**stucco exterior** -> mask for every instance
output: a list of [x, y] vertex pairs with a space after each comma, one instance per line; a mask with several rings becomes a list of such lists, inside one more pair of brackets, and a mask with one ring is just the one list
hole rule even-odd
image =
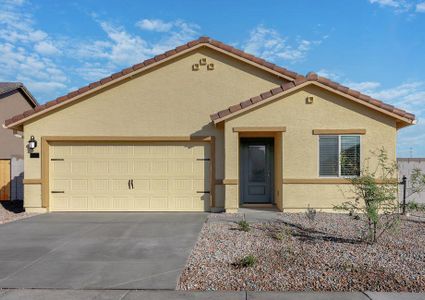
[[[226, 160], [225, 169], [226, 179], [239, 178], [238, 172], [239, 168], [238, 161], [239, 134], [231, 129], [238, 127], [268, 127], [285, 126], [287, 131], [278, 134], [279, 138], [275, 140], [278, 147], [282, 147], [281, 155], [283, 160], [278, 161], [278, 165], [282, 170], [282, 174], [277, 174], [276, 181], [280, 175], [282, 179], [275, 186], [276, 198], [276, 204], [284, 210], [295, 210], [304, 209], [309, 206], [320, 209], [330, 209], [344, 200], [341, 189], [345, 190], [344, 184], [332, 184], [316, 183], [312, 181], [319, 179], [318, 162], [318, 136], [313, 134], [314, 129], [341, 129], [359, 128], [366, 129], [366, 134], [361, 136], [361, 160], [372, 156], [371, 152], [384, 146], [390, 159], [395, 160], [396, 146], [396, 124], [395, 120], [315, 86], [308, 86], [295, 92], [279, 98], [271, 103], [264, 105], [225, 121], [225, 138], [226, 142], [225, 153]], [[226, 210], [237, 210], [239, 197], [237, 184], [226, 187]], [[295, 181], [300, 179], [310, 179], [313, 183], [285, 183], [285, 181]], [[305, 99], [309, 96], [313, 96], [313, 104], [307, 104]], [[374, 162], [370, 161], [372, 167]]]
[[[214, 126], [209, 117], [209, 113], [234, 103], [236, 99], [243, 99], [287, 81], [260, 69], [210, 49], [206, 48], [194, 51], [169, 62], [156, 69], [142, 74], [138, 77], [121, 83], [91, 97], [23, 125], [26, 140], [33, 134], [39, 142], [43, 136], [207, 136], [216, 136], [216, 178], [224, 178], [224, 145], [223, 128]], [[29, 209], [41, 208], [40, 185], [28, 184], [25, 190], [25, 206]], [[25, 154], [25, 179], [41, 179], [41, 159], [29, 158], [29, 154]], [[208, 62], [214, 62], [216, 68], [209, 72], [206, 67], [194, 72], [191, 66], [202, 58], [206, 58]], [[224, 187], [216, 186], [216, 205], [218, 209], [224, 208]]]
[[[14, 136], [13, 131], [0, 127], [0, 159], [10, 160], [10, 173], [9, 184], [10, 196], [9, 200], [23, 200], [23, 184], [22, 184], [24, 168], [23, 164], [24, 144], [22, 138]], [[26, 99], [26, 97], [19, 89], [15, 89], [0, 95], [0, 122], [2, 125], [5, 120], [17, 114], [27, 110], [33, 108], [34, 104]]]
[[[361, 158], [366, 158], [371, 150], [383, 147], [388, 151], [390, 158], [395, 159], [397, 123], [394, 118], [314, 85], [306, 85], [263, 105], [257, 106], [217, 124], [210, 120], [210, 114], [288, 82], [288, 79], [208, 47], [200, 47], [138, 74], [124, 79], [82, 97], [77, 100], [22, 123], [26, 140], [33, 134], [41, 146], [35, 151], [42, 153], [40, 158], [31, 158], [25, 153], [25, 178], [27, 182], [25, 193], [25, 207], [30, 211], [41, 211], [49, 208], [43, 203], [43, 184], [47, 185], [45, 175], [49, 162], [43, 162], [43, 144], [47, 137], [79, 138], [78, 143], [96, 137], [122, 138], [143, 137], [213, 137], [212, 150], [214, 154], [212, 185], [215, 202], [214, 210], [236, 211], [239, 207], [239, 168], [239, 137], [272, 137], [274, 141], [274, 203], [278, 209], [294, 211], [304, 209], [308, 206], [320, 209], [328, 209], [344, 200], [340, 190], [345, 188], [343, 184], [320, 182], [318, 172], [318, 136], [313, 134], [313, 129], [363, 129], [366, 133], [361, 136]], [[215, 64], [212, 70], [201, 64], [198, 71], [193, 69], [193, 65], [203, 60]], [[267, 128], [260, 132], [234, 132], [237, 127], [253, 128]], [[306, 104], [306, 97], [313, 97], [313, 104]], [[285, 130], [274, 130], [268, 128], [285, 128]], [[308, 180], [301, 183], [296, 180]]]

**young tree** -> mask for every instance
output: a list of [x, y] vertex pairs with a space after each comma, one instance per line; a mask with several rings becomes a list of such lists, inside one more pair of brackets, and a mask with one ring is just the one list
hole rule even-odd
[[348, 200], [339, 205], [334, 207], [335, 209], [363, 213], [365, 217], [367, 230], [367, 234], [366, 238], [368, 242], [373, 243], [377, 241], [380, 236], [390, 229], [395, 227], [399, 221], [399, 211], [398, 196], [397, 163], [389, 159], [387, 153], [384, 148], [372, 152], [373, 161], [375, 166], [370, 168], [371, 162], [371, 158], [366, 159], [358, 172], [359, 176], [347, 178], [350, 182], [348, 193], [343, 191], [344, 197]]
[[411, 173], [410, 176], [410, 182], [411, 190], [410, 195], [412, 195], [416, 193], [419, 193], [425, 190], [425, 174], [418, 168], [414, 168]]

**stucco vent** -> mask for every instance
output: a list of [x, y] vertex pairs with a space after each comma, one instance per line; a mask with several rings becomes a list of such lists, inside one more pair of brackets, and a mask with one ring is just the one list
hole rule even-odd
[[313, 96], [310, 96], [306, 97], [306, 104], [313, 104], [314, 98]]

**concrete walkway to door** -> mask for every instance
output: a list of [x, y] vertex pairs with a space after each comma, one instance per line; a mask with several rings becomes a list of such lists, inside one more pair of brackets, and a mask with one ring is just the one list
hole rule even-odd
[[45, 214], [6, 224], [0, 226], [0, 288], [39, 289], [164, 289], [174, 290], [180, 273], [207, 217], [207, 213], [114, 213], [57, 213]]

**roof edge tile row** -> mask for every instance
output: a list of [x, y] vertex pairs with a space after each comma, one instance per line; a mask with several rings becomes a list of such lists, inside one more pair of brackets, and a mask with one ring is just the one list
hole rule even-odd
[[188, 50], [200, 44], [208, 44], [216, 47], [247, 60], [260, 65], [285, 76], [294, 79], [298, 78], [303, 76], [296, 73], [252, 55], [216, 40], [204, 36], [151, 58], [115, 73], [109, 76], [87, 85], [57, 98], [42, 105], [40, 105], [31, 110], [26, 111], [9, 119], [5, 120], [5, 125], [8, 126], [49, 108], [71, 100], [77, 96], [87, 92], [102, 85], [136, 71], [147, 67], [153, 64], [176, 55], [183, 51]]
[[315, 72], [311, 72], [304, 76], [298, 76], [294, 81], [283, 84], [270, 90], [231, 106], [225, 109], [210, 115], [211, 121], [218, 122], [222, 119], [241, 110], [244, 110], [257, 103], [265, 100], [271, 97], [290, 90], [306, 82], [318, 82], [331, 88], [356, 98], [366, 103], [371, 104], [376, 107], [392, 113], [409, 120], [413, 123], [415, 119], [415, 115], [408, 112], [385, 103], [377, 99], [375, 99], [358, 91], [354, 90], [323, 77], [319, 76]]

